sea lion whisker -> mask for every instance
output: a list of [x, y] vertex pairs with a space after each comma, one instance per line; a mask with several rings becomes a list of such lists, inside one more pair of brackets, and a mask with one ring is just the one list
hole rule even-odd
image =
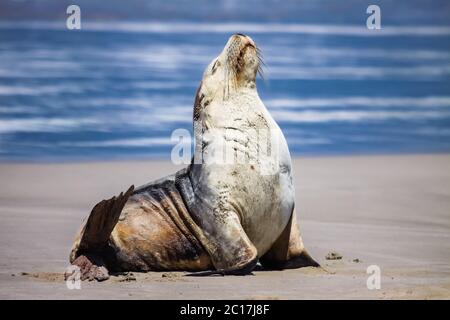
[[264, 81], [266, 80], [264, 72], [262, 68], [258, 67], [257, 72]]
[[264, 66], [267, 66], [262, 57], [260, 56], [258, 56], [258, 60], [260, 63], [261, 64]]

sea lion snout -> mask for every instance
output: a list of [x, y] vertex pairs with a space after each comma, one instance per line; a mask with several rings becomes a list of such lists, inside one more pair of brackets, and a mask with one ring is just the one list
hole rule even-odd
[[234, 33], [229, 39], [222, 53], [229, 68], [234, 76], [239, 87], [245, 86], [249, 86], [253, 87], [256, 77], [258, 71], [260, 71], [260, 65], [261, 59], [259, 50], [256, 44], [252, 38], [246, 35], [239, 33]]
[[238, 41], [242, 41], [244, 45], [248, 45], [252, 46], [256, 48], [256, 45], [252, 38], [250, 36], [240, 33], [235, 33], [229, 38], [232, 39], [237, 39]]
[[257, 58], [257, 47], [254, 41], [249, 36], [239, 33], [234, 33], [229, 39], [224, 49], [224, 53], [228, 61], [233, 64], [233, 63], [240, 62], [240, 67], [243, 67], [243, 64], [247, 61], [235, 61], [236, 59], [243, 58], [244, 55], [250, 55]]

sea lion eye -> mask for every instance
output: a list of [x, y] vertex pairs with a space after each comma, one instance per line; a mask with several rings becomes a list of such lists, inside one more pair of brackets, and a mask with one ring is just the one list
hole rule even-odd
[[212, 74], [214, 74], [217, 69], [217, 67], [221, 66], [220, 65], [220, 63], [217, 59], [213, 65], [212, 70]]

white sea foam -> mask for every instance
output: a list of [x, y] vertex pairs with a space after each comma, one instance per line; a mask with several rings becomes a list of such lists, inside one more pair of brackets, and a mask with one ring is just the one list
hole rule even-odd
[[0, 106], [0, 114], [12, 114], [16, 113], [27, 114], [40, 114], [42, 111], [38, 108], [36, 108], [28, 106]]
[[279, 121], [299, 123], [304, 122], [310, 123], [327, 122], [331, 122], [335, 121], [340, 122], [372, 121], [389, 120], [406, 120], [429, 119], [435, 119], [450, 118], [450, 111], [380, 111], [339, 111], [323, 112], [305, 111], [301, 112], [297, 111], [285, 111], [277, 110], [271, 112], [275, 119]]
[[68, 131], [81, 128], [81, 127], [86, 126], [101, 125], [101, 121], [96, 119], [88, 118], [73, 118], [69, 119], [61, 118], [51, 118], [35, 117], [37, 118], [17, 119], [0, 119], [0, 133], [25, 132], [61, 132]]
[[[167, 45], [159, 44], [157, 45], [152, 45], [136, 48], [130, 48], [117, 51], [113, 53], [106, 53], [116, 60], [133, 61], [143, 62], [154, 65], [162, 64], [167, 66], [179, 62], [179, 63], [184, 62], [207, 64], [206, 63], [213, 58], [210, 53], [211, 51], [211, 47], [198, 45]], [[105, 55], [104, 51], [102, 54]]]
[[351, 96], [347, 97], [325, 98], [286, 99], [270, 99], [264, 100], [265, 104], [270, 108], [313, 108], [332, 107], [336, 108], [359, 107], [400, 107], [408, 108], [415, 107], [419, 108], [440, 107], [450, 107], [450, 96], [439, 96], [417, 97], [379, 97], [357, 96]]
[[330, 139], [315, 137], [301, 137], [289, 138], [288, 136], [287, 140], [289, 145], [292, 146], [297, 146], [316, 145], [321, 145], [333, 143]]
[[83, 89], [79, 86], [69, 85], [35, 85], [31, 86], [11, 85], [0, 85], [0, 95], [31, 95], [31, 96], [47, 94], [72, 93], [81, 93]]
[[322, 67], [278, 65], [267, 68], [266, 73], [268, 79], [306, 79], [313, 80], [336, 79], [382, 79], [403, 78], [409, 81], [422, 80], [425, 78], [432, 78], [450, 76], [450, 64], [444, 64], [442, 65], [426, 65], [406, 67], [390, 67], [356, 66], [332, 66]]
[[135, 82], [131, 84], [134, 87], [140, 89], [155, 89], [159, 90], [170, 89], [177, 89], [187, 87], [196, 87], [196, 85], [194, 84], [178, 81], [169, 81], [165, 82], [159, 81], [142, 81], [140, 82]]
[[[395, 49], [354, 48], [346, 47], [334, 47], [320, 46], [312, 46], [307, 44], [304, 46], [294, 46], [291, 44], [272, 44], [269, 42], [262, 45], [264, 57], [267, 57], [270, 64], [277, 63], [282, 63], [309, 64], [313, 63], [319, 59], [322, 61], [336, 61], [336, 59], [363, 58], [361, 59], [382, 59], [383, 61], [398, 60], [406, 61], [417, 60], [450, 60], [450, 52], [439, 50], [431, 50], [417, 49], [413, 50]], [[279, 55], [281, 51], [283, 54]], [[342, 60], [337, 61], [342, 62]]]
[[95, 141], [73, 142], [61, 143], [58, 145], [64, 146], [87, 147], [135, 147], [158, 146], [166, 146], [175, 144], [169, 137], [153, 137], [151, 138], [143, 138], [123, 139], [109, 140], [99, 141]]
[[[85, 21], [83, 24], [83, 31], [109, 32], [110, 31], [152, 33], [229, 33], [241, 32], [255, 34], [268, 33], [307, 34], [323, 35], [346, 36], [450, 36], [450, 27], [446, 26], [425, 26], [415, 25], [393, 26], [384, 24], [382, 30], [370, 30], [366, 28], [365, 24], [357, 25], [336, 25], [326, 24], [270, 23], [179, 23], [157, 22], [119, 22], [115, 21], [105, 22], [89, 22]], [[63, 24], [55, 22], [0, 22], [0, 28], [7, 29], [14, 28], [51, 29], [60, 30], [66, 28]]]

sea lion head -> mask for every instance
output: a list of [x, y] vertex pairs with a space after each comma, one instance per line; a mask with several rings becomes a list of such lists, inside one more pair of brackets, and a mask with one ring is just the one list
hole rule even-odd
[[196, 97], [196, 107], [216, 101], [228, 99], [232, 95], [238, 93], [243, 89], [256, 89], [256, 78], [257, 74], [260, 70], [260, 66], [262, 61], [257, 47], [254, 41], [248, 36], [238, 33], [231, 36], [219, 56], [212, 60], [205, 70]]

